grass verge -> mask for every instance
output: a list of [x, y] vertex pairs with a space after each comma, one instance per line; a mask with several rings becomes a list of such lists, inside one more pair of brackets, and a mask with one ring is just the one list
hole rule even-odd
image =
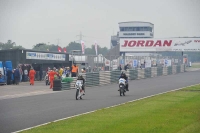
[[199, 133], [200, 131], [200, 85], [191, 87], [185, 88], [178, 91], [171, 92], [164, 94], [129, 103], [124, 104], [119, 106], [107, 109], [102, 109], [92, 113], [80, 116], [57, 122], [55, 122], [39, 127], [22, 132], [25, 133]]
[[190, 67], [195, 68], [200, 68], [200, 63], [192, 63], [192, 66]]

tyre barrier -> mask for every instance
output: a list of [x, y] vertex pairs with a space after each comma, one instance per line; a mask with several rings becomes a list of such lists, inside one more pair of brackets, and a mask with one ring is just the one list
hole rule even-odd
[[144, 76], [145, 74], [145, 78], [151, 78], [151, 68], [146, 68], [145, 71]]
[[64, 90], [69, 90], [71, 85], [70, 83], [62, 82], [61, 83], [61, 89]]
[[151, 70], [151, 77], [156, 77], [157, 75], [157, 67], [152, 67]]
[[61, 85], [61, 80], [59, 79], [55, 79], [53, 82], [53, 91], [61, 91], [62, 86]]
[[158, 67], [157, 70], [157, 76], [162, 76], [163, 74], [163, 67]]
[[168, 75], [171, 75], [172, 73], [172, 67], [170, 67], [172, 66], [168, 67]]
[[[103, 71], [92, 73], [81, 73], [85, 79], [86, 84], [86, 88], [87, 87], [99, 86], [114, 83], [116, 83], [122, 71], [125, 72], [128, 77], [129, 80], [136, 80], [160, 76], [167, 75], [175, 74], [177, 73], [184, 72], [185, 66], [183, 65], [172, 65], [174, 66], [164, 67], [156, 67], [141, 69], [140, 68], [128, 69], [127, 71], [121, 70], [123, 71], [118, 70], [110, 71]], [[59, 80], [55, 80], [54, 87], [52, 88], [55, 88], [54, 91], [67, 90], [76, 88], [74, 87], [77, 77], [74, 77], [74, 80], [70, 83], [64, 83]]]

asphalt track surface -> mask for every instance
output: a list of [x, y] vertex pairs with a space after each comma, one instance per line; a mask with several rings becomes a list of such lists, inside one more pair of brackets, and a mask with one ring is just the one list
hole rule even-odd
[[6, 133], [13, 132], [48, 122], [64, 118], [78, 114], [115, 105], [118, 104], [152, 95], [176, 89], [191, 85], [198, 84], [200, 83], [200, 71], [194, 71], [192, 72], [180, 73], [175, 75], [161, 76], [153, 78], [129, 81], [129, 92], [127, 92], [125, 97], [120, 97], [118, 90], [118, 84], [114, 84], [96, 87], [90, 88], [86, 88], [86, 94], [83, 98], [83, 100], [75, 100], [75, 90], [70, 90], [53, 93], [51, 93], [36, 95], [4, 99], [0, 99], [0, 133]]

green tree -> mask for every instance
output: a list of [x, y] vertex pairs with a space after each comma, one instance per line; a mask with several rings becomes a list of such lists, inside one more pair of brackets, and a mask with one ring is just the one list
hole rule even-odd
[[68, 53], [71, 53], [72, 50], [82, 50], [81, 44], [79, 43], [74, 42], [70, 42], [66, 48]]
[[[66, 48], [67, 48], [67, 52], [70, 53], [71, 53], [72, 50], [82, 50], [82, 47], [80, 43], [72, 42], [70, 42]], [[92, 46], [87, 48], [86, 46], [85, 49], [85, 54], [88, 55], [96, 55], [95, 47], [93, 44]], [[99, 45], [98, 46], [97, 51], [98, 49], [98, 54], [106, 55], [108, 51], [108, 48], [106, 47], [101, 48]]]
[[[39, 43], [35, 45], [34, 45], [32, 49], [34, 50], [45, 51], [58, 52], [58, 47], [61, 47], [59, 45], [55, 45], [55, 44], [48, 45], [44, 43]], [[62, 47], [61, 48], [62, 50]]]
[[5, 43], [0, 43], [0, 49], [4, 50], [8, 49], [12, 49], [23, 48], [23, 47], [19, 45], [18, 47], [15, 42], [12, 42], [12, 40], [9, 40]]
[[39, 43], [35, 45], [34, 45], [32, 49], [35, 50], [47, 51], [48, 47], [48, 45], [44, 43]]

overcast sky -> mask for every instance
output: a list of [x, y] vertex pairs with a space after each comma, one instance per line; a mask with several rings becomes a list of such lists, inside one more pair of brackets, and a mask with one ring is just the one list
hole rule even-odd
[[119, 29], [118, 24], [119, 22], [130, 21], [146, 21], [154, 24], [154, 37], [159, 38], [183, 36], [200, 36], [200, 0], [0, 0], [0, 42], [6, 43], [9, 39], [26, 48], [32, 48], [32, 46], [40, 42], [53, 44], [57, 44], [59, 38], [59, 45], [63, 47], [69, 44], [69, 42], [79, 40], [79, 37], [75, 36], [80, 34], [80, 30], [84, 36], [83, 38], [88, 48], [95, 41], [97, 41], [99, 45], [110, 47], [110, 39], [111, 35], [116, 34]]

